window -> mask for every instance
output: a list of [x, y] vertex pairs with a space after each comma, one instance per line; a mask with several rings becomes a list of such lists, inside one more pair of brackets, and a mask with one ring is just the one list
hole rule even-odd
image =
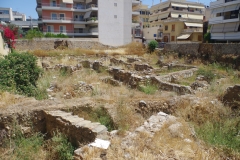
[[59, 26], [60, 33], [66, 33], [66, 26]]
[[175, 24], [173, 24], [172, 27], [172, 31], [175, 31]]
[[114, 15], [114, 18], [117, 18], [117, 15]]
[[49, 25], [47, 27], [47, 32], [54, 32], [54, 30], [53, 26]]
[[54, 0], [52, 1], [51, 2], [51, 6], [57, 6], [56, 3], [56, 1]]
[[60, 19], [61, 20], [65, 20], [65, 14], [60, 13], [59, 15]]
[[171, 36], [171, 41], [175, 41], [175, 36]]
[[117, 7], [117, 3], [114, 3], [114, 6]]
[[57, 14], [56, 13], [52, 13], [51, 16], [52, 21], [53, 20], [57, 20]]
[[7, 10], [0, 10], [0, 14], [9, 14], [9, 11]]
[[166, 25], [165, 27], [165, 31], [167, 31], [168, 30], [168, 26]]
[[9, 18], [0, 18], [0, 21], [5, 21], [3, 22], [7, 21], [11, 21], [10, 20]]
[[74, 33], [84, 33], [83, 30], [83, 28], [74, 28]]
[[240, 26], [239, 24], [238, 31], [240, 31]]

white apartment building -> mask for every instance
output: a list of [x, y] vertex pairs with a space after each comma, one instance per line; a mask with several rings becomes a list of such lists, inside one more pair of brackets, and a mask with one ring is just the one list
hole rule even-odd
[[139, 12], [134, 12], [133, 8], [141, 3], [139, 0], [37, 0], [37, 11], [41, 22], [40, 26], [43, 32], [60, 33], [67, 35], [70, 37], [94, 37], [98, 38], [101, 43], [114, 46], [124, 45], [132, 41], [132, 17], [140, 15]]
[[8, 22], [13, 21], [26, 21], [26, 15], [15, 11], [12, 11], [12, 8], [1, 8], [0, 6], [0, 21]]
[[211, 39], [217, 41], [240, 41], [240, 0], [218, 0], [210, 3], [211, 12], [211, 16], [209, 20], [209, 24], [211, 27], [210, 31], [211, 35]]

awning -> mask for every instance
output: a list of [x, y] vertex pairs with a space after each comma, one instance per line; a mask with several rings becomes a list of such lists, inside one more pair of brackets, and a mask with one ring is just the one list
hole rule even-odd
[[158, 5], [155, 5], [150, 8], [150, 12], [152, 13], [156, 10], [158, 10]]
[[201, 27], [202, 29], [203, 25], [204, 24], [194, 23], [190, 23], [184, 22], [186, 26], [195, 27]]
[[186, 4], [172, 3], [171, 2], [171, 6], [184, 8], [188, 8], [188, 5]]
[[149, 21], [153, 21], [158, 20], [158, 15], [153, 15], [155, 16], [150, 16], [149, 19]]
[[89, 18], [91, 14], [92, 11], [89, 11], [85, 13], [84, 18], [85, 19]]
[[213, 24], [211, 28], [211, 33], [216, 33], [221, 32], [219, 33], [223, 32], [224, 26], [224, 24]]
[[167, 18], [169, 14], [170, 13], [163, 13], [165, 14], [158, 15], [158, 20], [160, 20], [164, 18]]
[[223, 32], [234, 32], [237, 24], [236, 22], [234, 23], [227, 23], [225, 24]]
[[168, 8], [170, 4], [170, 2], [166, 2], [164, 3], [165, 2], [161, 3], [158, 5], [158, 10], [165, 9], [163, 8]]
[[86, 3], [91, 3], [93, 1], [91, 0], [86, 0]]
[[176, 38], [179, 39], [186, 39], [190, 37], [192, 35], [190, 34], [183, 34], [178, 37]]
[[85, 28], [87, 27], [83, 24], [78, 24], [73, 26], [75, 27], [73, 28]]
[[204, 6], [192, 5], [188, 5], [189, 8], [193, 8], [202, 9], [206, 8]]
[[66, 3], [73, 4], [73, 0], [62, 0], [63, 3]]
[[203, 20], [203, 15], [196, 15], [188, 14], [188, 18], [190, 19], [194, 19]]
[[211, 39], [220, 39], [218, 40], [222, 39], [223, 41], [224, 37], [224, 33], [211, 33]]
[[235, 11], [233, 10], [238, 10], [238, 7], [240, 6], [236, 5], [229, 5], [231, 6], [226, 6], [224, 10], [224, 12]]
[[217, 8], [212, 10], [212, 14], [221, 13], [223, 12], [225, 7], [219, 7], [221, 8]]

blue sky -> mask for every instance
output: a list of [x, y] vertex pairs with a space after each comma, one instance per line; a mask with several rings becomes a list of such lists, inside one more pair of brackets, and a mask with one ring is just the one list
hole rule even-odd
[[[35, 11], [36, 5], [36, 0], [0, 0], [0, 7], [12, 8], [14, 12], [15, 11], [19, 11], [18, 12], [26, 14], [27, 18], [29, 17], [27, 16], [32, 16], [32, 18], [38, 18], [38, 16], [36, 10]], [[152, 4], [152, 0], [142, 0], [142, 3], [145, 4], [149, 5], [149, 8]], [[206, 5], [209, 5], [210, 1], [208, 0], [200, 0], [198, 1]], [[156, 4], [160, 2], [160, 0], [154, 0], [154, 4]], [[193, 1], [197, 2], [197, 0], [190, 0]]]

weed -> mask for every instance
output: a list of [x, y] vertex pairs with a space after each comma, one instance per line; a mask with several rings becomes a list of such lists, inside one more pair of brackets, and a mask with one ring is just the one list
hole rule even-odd
[[25, 137], [21, 132], [20, 126], [14, 124], [12, 132], [10, 138], [5, 140], [5, 150], [8, 150], [7, 154], [0, 156], [4, 159], [10, 159], [29, 160], [36, 160], [40, 158], [41, 157], [40, 152], [41, 152], [41, 148], [44, 139], [42, 134], [38, 133], [35, 133], [29, 137]]
[[57, 131], [51, 139], [50, 142], [49, 141], [47, 145], [46, 143], [46, 148], [48, 148], [48, 155], [49, 159], [69, 160], [70, 160], [74, 159], [73, 158], [74, 147], [72, 146], [70, 142], [68, 142], [67, 137], [63, 134], [58, 132]]
[[197, 70], [197, 75], [201, 75], [205, 77], [208, 82], [209, 82], [213, 81], [216, 77], [212, 70], [210, 69], [203, 68], [199, 68], [198, 72]]
[[145, 85], [147, 86], [143, 86], [141, 85], [139, 86], [139, 90], [145, 93], [146, 94], [154, 94], [158, 89], [158, 87], [154, 85], [150, 84]]
[[240, 132], [239, 134], [240, 128], [240, 119], [239, 117], [237, 118], [233, 118], [229, 119], [229, 118], [219, 121], [208, 121], [198, 127], [196, 125], [196, 131], [199, 137], [201, 138], [208, 143], [209, 143], [215, 146], [227, 148], [232, 149], [238, 152], [240, 152]]

